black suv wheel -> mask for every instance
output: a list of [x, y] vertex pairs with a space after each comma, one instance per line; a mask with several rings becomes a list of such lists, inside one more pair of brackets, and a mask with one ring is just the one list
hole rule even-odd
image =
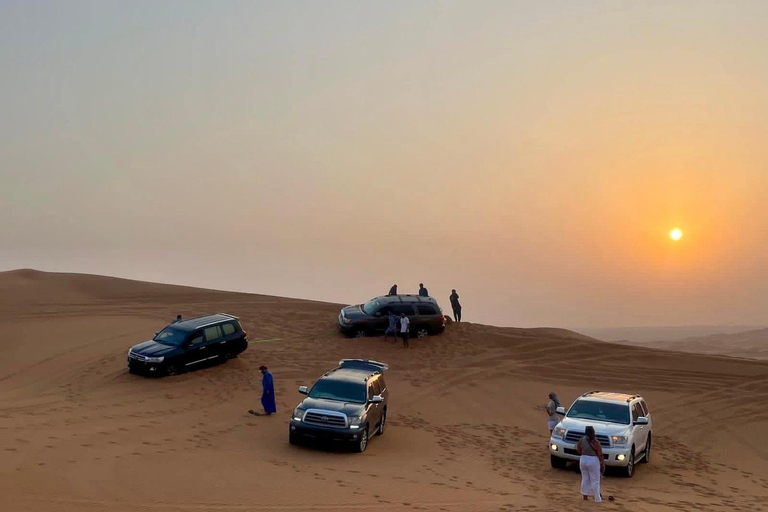
[[359, 440], [355, 446], [355, 451], [359, 453], [363, 453], [366, 449], [368, 444], [368, 426], [366, 425], [362, 432]]
[[429, 330], [430, 329], [424, 328], [419, 328], [421, 329], [417, 330], [417, 338], [424, 338], [430, 335]]
[[169, 376], [177, 375], [181, 373], [180, 367], [177, 364], [173, 363], [169, 363], [165, 368], [165, 373], [168, 377]]
[[380, 423], [379, 429], [377, 431], [376, 435], [380, 436], [384, 434], [386, 424], [387, 414], [386, 409], [383, 413]]

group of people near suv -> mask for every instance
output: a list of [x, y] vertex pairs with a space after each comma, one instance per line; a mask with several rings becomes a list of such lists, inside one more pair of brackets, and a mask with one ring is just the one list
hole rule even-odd
[[564, 468], [569, 461], [578, 461], [582, 477], [581, 490], [584, 501], [593, 496], [595, 502], [603, 501], [600, 492], [601, 477], [607, 466], [614, 466], [627, 477], [633, 476], [636, 461], [650, 463], [652, 440], [652, 418], [643, 396], [601, 391], [592, 391], [579, 396], [567, 410], [560, 406], [560, 401], [554, 392], [549, 393], [549, 401], [545, 406], [550, 434], [549, 450], [552, 468]]
[[[462, 308], [459, 300], [459, 296], [455, 289], [452, 289], [452, 293], [449, 297], [453, 313], [454, 319], [457, 323], [461, 321], [461, 312]], [[425, 287], [423, 283], [419, 283], [419, 288], [418, 295], [422, 297], [429, 297], [428, 289]], [[394, 296], [398, 294], [398, 285], [394, 284], [390, 289], [387, 296]]]

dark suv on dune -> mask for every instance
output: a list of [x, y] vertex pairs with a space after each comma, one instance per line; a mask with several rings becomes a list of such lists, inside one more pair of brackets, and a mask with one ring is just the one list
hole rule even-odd
[[385, 331], [388, 325], [388, 315], [390, 311], [399, 317], [404, 312], [409, 319], [411, 336], [421, 337], [442, 333], [445, 328], [445, 318], [441, 309], [434, 298], [406, 294], [376, 297], [363, 304], [344, 307], [339, 314], [338, 321], [340, 331], [348, 336], [357, 337], [380, 335]]
[[174, 323], [157, 333], [153, 339], [134, 346], [128, 351], [127, 363], [130, 372], [160, 375], [174, 375], [215, 360], [224, 361], [237, 356], [248, 347], [247, 334], [242, 328], [237, 317], [222, 313], [199, 317]]
[[382, 373], [389, 368], [386, 364], [367, 360], [352, 359], [340, 361], [339, 366], [323, 375], [309, 391], [306, 386], [299, 387], [299, 392], [308, 396], [294, 409], [289, 427], [289, 444], [297, 444], [305, 440], [313, 440], [348, 443], [358, 452], [365, 452], [371, 434], [380, 435], [384, 433], [387, 419], [388, 392]]

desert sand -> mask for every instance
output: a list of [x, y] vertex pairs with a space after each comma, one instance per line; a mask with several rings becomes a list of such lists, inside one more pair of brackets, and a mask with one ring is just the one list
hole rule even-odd
[[623, 343], [657, 349], [706, 354], [725, 355], [744, 358], [768, 360], [768, 329], [756, 329], [733, 333], [722, 333], [665, 341], [622, 341], [617, 343]]
[[[625, 511], [766, 510], [768, 490], [768, 362], [672, 352], [605, 343], [566, 330], [498, 328], [468, 323], [450, 325], [443, 335], [413, 341], [409, 350], [381, 338], [345, 339], [334, 330], [339, 305], [146, 283], [110, 278], [23, 270], [0, 273], [0, 505], [1, 511], [226, 511], [382, 510], [477, 511], [588, 510], [599, 505], [581, 502], [577, 472], [551, 469], [547, 450], [548, 431], [542, 407], [550, 390], [557, 391], [565, 406], [585, 390], [598, 389], [643, 393], [653, 412], [655, 453], [651, 464], [639, 466], [632, 480], [608, 474], [602, 492], [617, 498], [598, 507]], [[300, 399], [296, 386], [308, 384], [343, 358], [372, 358], [389, 363], [390, 427], [385, 436], [374, 438], [365, 454], [288, 445], [288, 416]], [[238, 359], [175, 377], [152, 379], [128, 374], [125, 363], [127, 348], [146, 339], [180, 313], [186, 317], [214, 312], [237, 314], [253, 343]], [[275, 377], [279, 412], [273, 417], [254, 417], [246, 411], [259, 405], [261, 363], [269, 366]], [[471, 318], [471, 305], [465, 304], [465, 315]]]

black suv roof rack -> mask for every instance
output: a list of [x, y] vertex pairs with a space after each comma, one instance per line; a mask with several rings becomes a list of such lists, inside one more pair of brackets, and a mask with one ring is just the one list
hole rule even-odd
[[389, 366], [385, 363], [372, 360], [360, 359], [341, 359], [338, 368], [369, 370], [373, 373], [382, 372], [389, 369]]

